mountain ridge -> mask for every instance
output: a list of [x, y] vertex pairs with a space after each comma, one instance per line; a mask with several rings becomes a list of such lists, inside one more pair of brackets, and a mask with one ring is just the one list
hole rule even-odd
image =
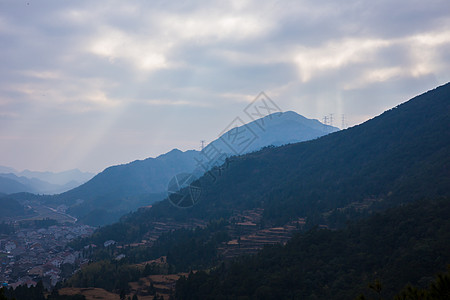
[[348, 218], [416, 200], [422, 197], [450, 196], [450, 133], [447, 129], [450, 121], [450, 84], [446, 84], [412, 99], [360, 125], [310, 141], [265, 149], [230, 159], [229, 165], [217, 170], [216, 174], [223, 173], [213, 183], [207, 175], [199, 179], [203, 190], [202, 199], [192, 208], [185, 210], [176, 209], [166, 200], [155, 204], [152, 208], [127, 217], [130, 222], [139, 222], [144, 220], [169, 218], [183, 220], [190, 218], [206, 218], [211, 219], [229, 216], [232, 211], [251, 209], [258, 207], [264, 208], [264, 221], [282, 224], [296, 217], [307, 217], [310, 224], [330, 223], [334, 226], [344, 226]]
[[[279, 146], [287, 144], [311, 140], [333, 132], [340, 131], [335, 127], [321, 123], [315, 119], [309, 119], [293, 111], [287, 111], [285, 112], [277, 112], [266, 116], [248, 123], [238, 128], [244, 128], [240, 131], [232, 128], [220, 134], [219, 138], [208, 144], [205, 149], [208, 151], [208, 147], [214, 147], [219, 149], [223, 149], [223, 152], [229, 155], [240, 155], [260, 150], [262, 148], [268, 146]], [[236, 143], [236, 139], [239, 134], [253, 142], [247, 144], [245, 148], [233, 145], [231, 144]]]
[[[220, 148], [221, 152], [229, 156], [236, 154], [231, 151], [227, 151], [227, 146], [222, 141], [227, 133], [225, 133], [205, 147], [204, 151], [189, 150], [185, 151], [175, 149], [154, 158], [150, 157], [142, 160], [138, 160], [125, 164], [110, 166], [87, 182], [76, 188], [49, 199], [49, 204], [54, 205], [61, 202], [69, 206], [68, 212], [75, 215], [81, 219], [90, 211], [95, 210], [97, 214], [106, 207], [119, 210], [124, 214], [141, 206], [147, 206], [158, 200], [163, 200], [167, 195], [167, 186], [171, 178], [177, 174], [195, 172], [200, 177], [207, 169], [200, 168], [198, 162], [211, 147]], [[271, 114], [262, 119], [265, 124], [266, 132], [260, 129], [258, 123], [261, 119], [246, 124], [238, 128], [245, 128], [249, 127], [257, 134], [251, 146], [242, 153], [246, 153], [274, 143], [274, 130], [279, 132], [280, 128], [285, 128], [286, 134], [278, 134], [278, 144], [282, 144], [314, 138], [339, 129], [323, 124], [316, 120], [309, 119], [291, 111], [291, 112]], [[113, 216], [117, 219], [118, 212]], [[91, 222], [89, 217], [85, 222]], [[209, 168], [215, 165], [211, 164]]]
[[[0, 191], [7, 194], [21, 192], [31, 192], [39, 194], [54, 194], [61, 193], [74, 188], [80, 185], [91, 178], [94, 174], [86, 172], [82, 172], [78, 169], [74, 169], [60, 172], [55, 172], [43, 171], [45, 172], [25, 170], [20, 172], [10, 167], [0, 166], [0, 177], [2, 182], [8, 181], [9, 184], [4, 183], [0, 184]], [[7, 180], [3, 178], [9, 178]]]

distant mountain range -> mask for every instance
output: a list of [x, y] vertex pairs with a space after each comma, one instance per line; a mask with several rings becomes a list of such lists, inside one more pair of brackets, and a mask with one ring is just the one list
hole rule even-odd
[[7, 174], [0, 174], [0, 190], [2, 194], [9, 194], [23, 192], [32, 192], [33, 190], [31, 187], [16, 180], [14, 179], [18, 177], [11, 173]]
[[83, 172], [77, 169], [70, 170], [59, 172], [39, 172], [35, 171], [25, 170], [16, 174], [16, 175], [25, 177], [30, 178], [35, 178], [57, 185], [66, 185], [72, 183], [78, 183], [78, 185], [87, 181], [91, 179], [96, 174], [88, 172]]
[[92, 178], [94, 174], [86, 172], [81, 172], [80, 170], [76, 169], [60, 172], [41, 172], [26, 170], [19, 172], [12, 168], [3, 166], [0, 166], [0, 192], [6, 194], [25, 192], [41, 194], [55, 194], [64, 192], [78, 186]]
[[[157, 201], [162, 200], [167, 196], [167, 187], [171, 178], [180, 173], [190, 173], [196, 170], [196, 174], [200, 176], [204, 173], [206, 169], [199, 167], [199, 162], [213, 147], [228, 156], [247, 153], [271, 145], [275, 146], [313, 139], [340, 129], [323, 124], [316, 120], [306, 118], [294, 112], [290, 111], [283, 113], [276, 113], [255, 121], [230, 130], [205, 147], [203, 151], [190, 150], [183, 152], [176, 149], [155, 158], [148, 158], [144, 160], [139, 160], [126, 164], [109, 167], [82, 185], [59, 195], [47, 198], [49, 204], [55, 206], [63, 203], [69, 207], [68, 212], [76, 216], [86, 223], [97, 225], [101, 225], [115, 221], [122, 215], [143, 206], [149, 205]], [[240, 153], [231, 148], [229, 135], [233, 132], [251, 134], [252, 140], [245, 149], [239, 149]], [[207, 166], [213, 167], [214, 163]]]
[[0, 165], [0, 174], [5, 173], [15, 173], [18, 172], [14, 169], [9, 167], [3, 166]]

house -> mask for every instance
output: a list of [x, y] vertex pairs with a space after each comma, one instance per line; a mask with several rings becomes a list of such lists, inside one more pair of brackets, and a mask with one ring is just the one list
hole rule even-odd
[[9, 253], [13, 250], [17, 248], [17, 247], [16, 243], [12, 241], [8, 241], [5, 245], [4, 247], [5, 251]]
[[109, 240], [104, 242], [104, 246], [105, 248], [115, 244], [117, 243], [113, 240]]

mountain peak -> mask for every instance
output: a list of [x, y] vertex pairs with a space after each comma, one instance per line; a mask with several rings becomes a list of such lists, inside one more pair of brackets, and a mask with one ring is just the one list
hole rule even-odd
[[[235, 155], [256, 151], [268, 145], [278, 146], [305, 141], [317, 138], [322, 136], [339, 130], [338, 128], [320, 123], [317, 119], [309, 119], [293, 111], [286, 112], [277, 112], [253, 121], [236, 128], [230, 129], [208, 145], [213, 145], [217, 148], [222, 149], [224, 153]], [[227, 141], [230, 136], [235, 136], [237, 132], [247, 132], [245, 138], [252, 141], [244, 147], [234, 147]]]
[[184, 151], [177, 149], [179, 148], [174, 148], [168, 152], [160, 155], [156, 157], [156, 159], [160, 159], [173, 158], [179, 157], [184, 154], [186, 153], [193, 152], [191, 151], [198, 152], [194, 150], [190, 150]]

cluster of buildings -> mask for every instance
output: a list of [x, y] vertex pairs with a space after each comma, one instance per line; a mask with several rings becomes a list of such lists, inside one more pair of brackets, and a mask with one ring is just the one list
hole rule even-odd
[[93, 234], [94, 228], [86, 225], [66, 224], [68, 225], [56, 225], [45, 228], [25, 228], [17, 229], [14, 233], [7, 236], [0, 236], [0, 285], [14, 287], [25, 284], [29, 286], [34, 285], [41, 279], [46, 287], [54, 286], [60, 280], [68, 277], [82, 264], [87, 262], [81, 255], [81, 251], [75, 251], [66, 245], [70, 242], [79, 237], [85, 237]]

